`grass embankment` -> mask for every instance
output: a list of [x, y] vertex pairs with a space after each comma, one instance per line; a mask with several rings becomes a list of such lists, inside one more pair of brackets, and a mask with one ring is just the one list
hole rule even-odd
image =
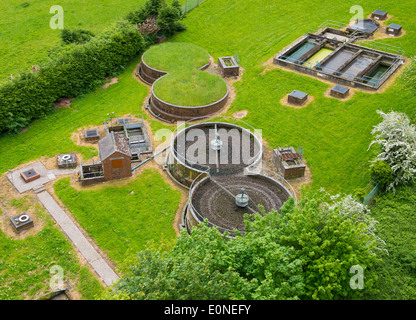
[[152, 47], [144, 53], [143, 58], [144, 62], [151, 67], [159, 70], [168, 72], [168, 75], [162, 77], [155, 82], [153, 88], [156, 95], [159, 99], [172, 104], [183, 106], [203, 106], [217, 101], [224, 97], [227, 91], [227, 88], [224, 80], [218, 76], [198, 69], [205, 65], [209, 62], [209, 54], [205, 49], [188, 43], [168, 43], [157, 45]]
[[137, 252], [153, 245], [160, 249], [171, 249], [177, 236], [173, 226], [175, 214], [179, 204], [181, 195], [179, 191], [171, 189], [155, 169], [147, 169], [129, 183], [122, 186], [112, 187], [108, 186], [100, 187], [94, 190], [86, 190], [78, 191], [70, 186], [68, 178], [59, 180], [55, 185], [55, 192], [81, 225], [97, 244], [122, 271], [127, 271], [129, 266], [134, 262]]

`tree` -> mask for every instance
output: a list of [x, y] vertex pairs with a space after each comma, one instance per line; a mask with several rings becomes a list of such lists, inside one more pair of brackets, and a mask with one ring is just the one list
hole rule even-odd
[[171, 5], [172, 5], [173, 8], [176, 8], [180, 14], [181, 16], [182, 14], [182, 8], [180, 3], [179, 0], [173, 0]]
[[387, 114], [381, 111], [376, 111], [381, 115], [384, 120], [373, 128], [372, 133], [376, 139], [371, 142], [369, 149], [374, 144], [378, 144], [382, 151], [377, 155], [374, 161], [385, 161], [390, 167], [393, 173], [393, 181], [388, 184], [387, 189], [394, 191], [397, 186], [401, 184], [407, 184], [413, 182], [416, 177], [416, 127], [411, 123], [406, 114], [393, 111]]
[[109, 298], [116, 298], [146, 300], [164, 299], [177, 300], [204, 299], [245, 299], [247, 288], [247, 282], [233, 270], [229, 263], [227, 239], [215, 228], [211, 228], [206, 224], [201, 224], [201, 226], [194, 229], [192, 235], [182, 232], [173, 251], [164, 253], [152, 250], [146, 250], [139, 253], [136, 265], [131, 268], [131, 273], [119, 281], [114, 292], [110, 293]]
[[[281, 214], [273, 212], [263, 217], [257, 215], [253, 222], [247, 221], [246, 233], [244, 243], [249, 239], [265, 248], [264, 244], [272, 242], [287, 250], [287, 255], [279, 265], [279, 270], [275, 265], [267, 278], [275, 280], [274, 288], [278, 289], [287, 288], [282, 293], [287, 297], [306, 299], [349, 299], [361, 296], [362, 292], [350, 289], [349, 282], [351, 275], [348, 270], [354, 265], [360, 265], [365, 269], [371, 267], [379, 261], [377, 254], [379, 247], [383, 245], [374, 234], [374, 227], [375, 221], [368, 216], [368, 211], [349, 195], [337, 201], [327, 193], [321, 192], [306, 195], [296, 206], [293, 200], [287, 201], [282, 208]], [[272, 257], [283, 251], [277, 247], [276, 250], [267, 250], [263, 252], [255, 252], [252, 258], [256, 260], [266, 257]], [[370, 291], [375, 277], [366, 277], [366, 289]], [[270, 263], [265, 263], [263, 267], [265, 277], [270, 270]], [[257, 270], [257, 279], [261, 279], [262, 268], [259, 262]], [[247, 263], [246, 268], [254, 263]]]
[[[378, 252], [385, 244], [375, 236], [375, 220], [370, 217], [368, 209], [349, 196], [338, 200], [325, 192], [307, 195], [296, 206], [292, 198], [288, 200], [282, 208], [280, 213], [273, 211], [266, 215], [258, 213], [245, 218], [246, 230], [244, 234], [237, 233], [235, 239], [230, 239], [205, 223], [193, 228], [191, 236], [183, 231], [173, 250], [165, 253], [147, 250], [139, 253], [138, 261], [132, 269], [131, 273], [120, 280], [110, 298], [147, 299], [344, 299], [360, 297], [363, 291], [350, 289], [349, 282], [351, 278], [350, 269], [353, 265], [360, 265], [366, 270], [379, 261]], [[375, 276], [366, 274], [365, 292], [370, 292]]]
[[177, 32], [185, 30], [184, 24], [180, 21], [182, 18], [181, 7], [178, 1], [173, 1], [170, 5], [165, 2], [165, 0], [147, 0], [143, 7], [140, 9], [129, 13], [126, 18], [130, 22], [137, 25], [141, 33], [149, 39], [154, 39], [160, 30], [163, 30], [166, 35], [171, 35]]
[[181, 11], [176, 8], [177, 7], [171, 6], [164, 6], [160, 11], [157, 22], [161, 29], [164, 30], [167, 35], [170, 35], [180, 31], [184, 31], [185, 27], [182, 22], [178, 21], [181, 19]]
[[126, 17], [127, 20], [134, 24], [137, 24], [142, 23], [148, 18], [154, 18], [158, 16], [161, 9], [166, 6], [166, 4], [165, 0], [147, 0], [143, 6], [143, 7], [135, 11], [130, 11]]

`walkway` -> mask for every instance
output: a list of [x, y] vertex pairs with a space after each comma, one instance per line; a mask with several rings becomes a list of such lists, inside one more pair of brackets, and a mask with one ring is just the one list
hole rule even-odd
[[60, 226], [64, 232], [87, 261], [107, 286], [117, 282], [119, 278], [99, 253], [95, 249], [65, 212], [47, 191], [44, 191], [36, 194], [43, 205]]

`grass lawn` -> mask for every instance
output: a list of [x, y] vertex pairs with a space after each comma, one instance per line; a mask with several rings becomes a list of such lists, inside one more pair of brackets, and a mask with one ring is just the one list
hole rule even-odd
[[155, 169], [147, 169], [133, 181], [121, 187], [111, 187], [107, 186], [94, 190], [88, 190], [78, 191], [71, 187], [68, 178], [61, 179], [54, 185], [56, 193], [80, 224], [95, 241], [101, 249], [105, 251], [111, 260], [123, 271], [127, 271], [129, 266], [133, 263], [137, 252], [153, 245], [160, 249], [171, 249], [177, 236], [173, 227], [174, 217], [180, 201], [180, 192], [172, 189]]
[[227, 87], [225, 81], [217, 75], [212, 74], [204, 71], [196, 70], [178, 70], [159, 79], [153, 85], [155, 95], [160, 99], [166, 102], [173, 104], [187, 107], [208, 105], [217, 101], [224, 97], [227, 91]]
[[[93, 299], [102, 292], [103, 287], [87, 267], [81, 265], [71, 244], [54, 223], [40, 204], [34, 204], [29, 195], [18, 199], [0, 199], [2, 203], [7, 209], [14, 208], [20, 212], [27, 211], [29, 207], [33, 207], [32, 217], [37, 217], [37, 223], [43, 223], [43, 228], [39, 232], [22, 239], [14, 239], [7, 236], [4, 232], [0, 230], [0, 300], [35, 299], [51, 291], [49, 284], [51, 279], [50, 268], [55, 265], [62, 266], [64, 274], [64, 280], [68, 285], [68, 281], [76, 284], [75, 290], [80, 293], [82, 299]], [[3, 213], [0, 208], [0, 215]]]
[[198, 46], [188, 43], [166, 42], [161, 44], [150, 47], [143, 55], [143, 61], [151, 67], [161, 71], [171, 72], [182, 69], [197, 69], [203, 66], [209, 62], [209, 52]]

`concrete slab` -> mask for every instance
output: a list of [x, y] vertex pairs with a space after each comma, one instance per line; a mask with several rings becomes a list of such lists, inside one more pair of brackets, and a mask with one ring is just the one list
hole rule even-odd
[[[43, 184], [50, 181], [48, 177], [48, 171], [41, 162], [38, 162], [18, 170], [12, 172], [7, 175], [8, 178], [13, 185], [18, 191], [19, 193], [23, 193], [33, 189], [33, 188]], [[33, 181], [27, 183], [20, 175], [20, 173], [28, 170], [31, 168], [35, 168], [40, 175], [40, 178]]]
[[[72, 173], [77, 172], [81, 169], [78, 167], [71, 169], [57, 169], [47, 170], [41, 162], [38, 162], [31, 165], [25, 167], [21, 169], [16, 170], [6, 175], [9, 180], [19, 193], [23, 193], [32, 190], [36, 189], [48, 182], [56, 179], [56, 176], [63, 175], [74, 174]], [[40, 178], [37, 179], [30, 182], [25, 182], [25, 180], [21, 177], [20, 173], [26, 171], [31, 168], [34, 168], [40, 174]]]

